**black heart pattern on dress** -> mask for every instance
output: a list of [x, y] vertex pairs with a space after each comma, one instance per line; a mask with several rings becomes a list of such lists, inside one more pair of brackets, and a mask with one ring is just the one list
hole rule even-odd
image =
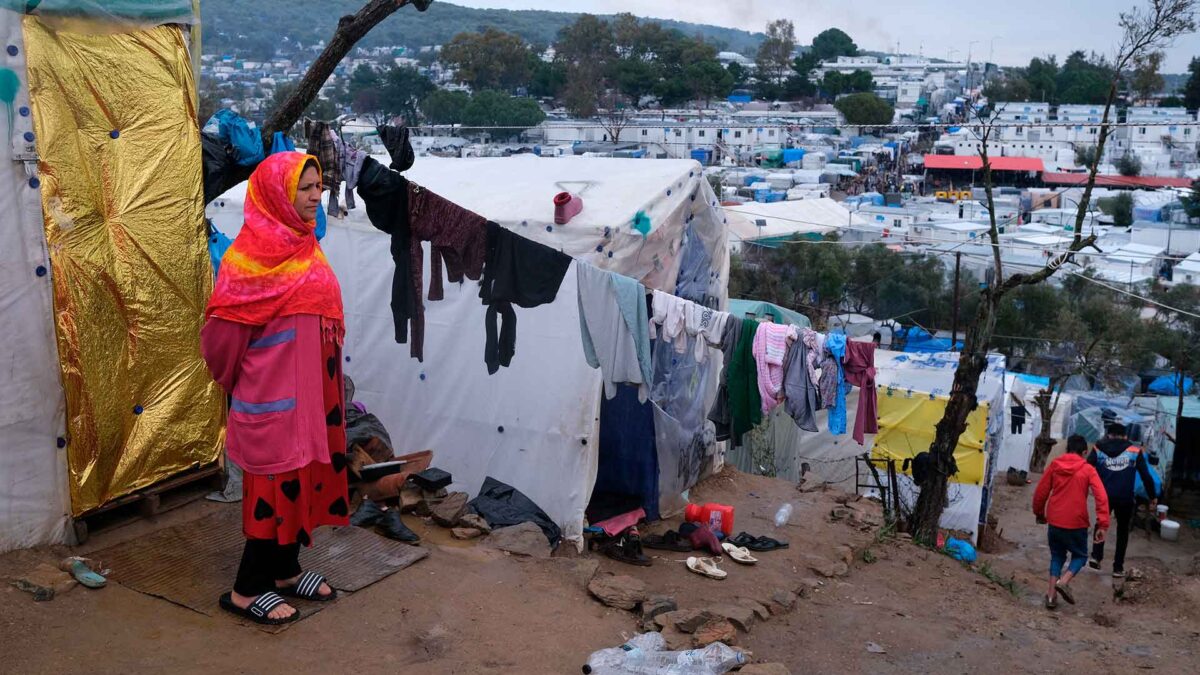
[[342, 423], [342, 411], [340, 405], [335, 405], [333, 409], [329, 411], [326, 421], [328, 426], [340, 426]]
[[307, 531], [303, 528], [300, 528], [296, 535], [296, 539], [298, 543], [304, 546], [308, 546], [311, 542], [311, 538]]
[[345, 498], [339, 497], [329, 508], [329, 514], [336, 516], [348, 516], [348, 506]]
[[337, 452], [331, 454], [331, 463], [336, 472], [340, 473], [345, 469], [347, 461], [346, 454], [344, 453], [335, 453]]
[[254, 519], [260, 521], [265, 520], [274, 516], [275, 512], [272, 506], [261, 497], [257, 499], [253, 513]]
[[330, 378], [332, 379], [335, 377], [337, 370], [337, 362], [335, 357], [332, 356], [327, 359], [327, 371]]
[[293, 479], [291, 480], [282, 482], [280, 488], [282, 493], [291, 501], [295, 503], [300, 493], [300, 483], [299, 479]]
[[317, 492], [321, 492], [323, 487], [323, 483], [316, 483], [314, 487], [314, 491]]

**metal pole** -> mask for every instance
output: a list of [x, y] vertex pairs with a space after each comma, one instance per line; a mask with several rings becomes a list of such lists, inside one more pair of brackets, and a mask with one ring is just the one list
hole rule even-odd
[[959, 310], [960, 294], [960, 283], [959, 285], [960, 276], [961, 252], [956, 252], [955, 257], [954, 292], [952, 327], [951, 351], [956, 351], [957, 334]]

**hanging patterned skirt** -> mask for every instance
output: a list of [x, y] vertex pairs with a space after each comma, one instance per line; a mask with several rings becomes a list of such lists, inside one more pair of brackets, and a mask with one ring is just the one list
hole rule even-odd
[[252, 539], [271, 539], [282, 545], [297, 543], [308, 546], [315, 528], [322, 526], [345, 526], [349, 524], [348, 483], [346, 465], [346, 441], [343, 410], [345, 404], [339, 340], [330, 338], [327, 331], [323, 331], [321, 363], [329, 366], [322, 369], [324, 409], [330, 411], [326, 420], [329, 451], [333, 464], [314, 462], [298, 469], [275, 474], [260, 474], [244, 473], [243, 528], [246, 537]]

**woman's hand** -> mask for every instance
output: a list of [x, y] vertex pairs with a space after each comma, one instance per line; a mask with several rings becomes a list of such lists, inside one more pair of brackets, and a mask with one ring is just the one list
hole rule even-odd
[[1106, 534], [1107, 530], [1098, 528], [1095, 532], [1093, 537], [1094, 543], [1103, 543], [1106, 538]]

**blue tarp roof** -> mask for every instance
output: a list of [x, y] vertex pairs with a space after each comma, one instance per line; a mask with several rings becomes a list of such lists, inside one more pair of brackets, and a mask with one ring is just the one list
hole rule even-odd
[[1039, 386], [1045, 388], [1050, 386], [1050, 378], [1046, 377], [1033, 375], [1026, 373], [1021, 373], [1013, 372], [1012, 374], [1016, 376], [1019, 379], [1027, 383]]
[[915, 327], [897, 329], [893, 337], [893, 344], [898, 340], [905, 340], [903, 352], [916, 353], [938, 353], [955, 351], [962, 349], [962, 341], [957, 341], [952, 345], [950, 340], [945, 338], [936, 338], [922, 328]]
[[[1147, 389], [1148, 393], [1167, 396], [1179, 396], [1177, 376], [1171, 375], [1164, 375], [1156, 378], [1151, 382]], [[1195, 383], [1192, 378], [1184, 376], [1184, 386], [1185, 394], [1193, 392]]]

